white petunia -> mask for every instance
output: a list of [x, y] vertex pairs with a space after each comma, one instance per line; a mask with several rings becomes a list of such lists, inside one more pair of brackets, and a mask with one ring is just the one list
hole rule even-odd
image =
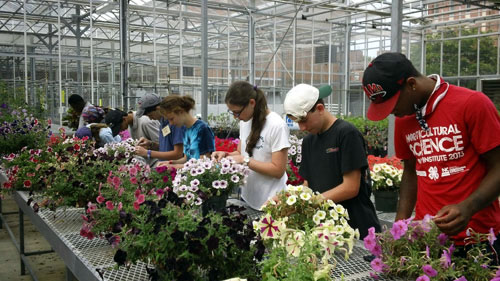
[[297, 199], [298, 198], [294, 195], [293, 195], [288, 198], [286, 203], [289, 205], [291, 205], [295, 204], [295, 203]]
[[231, 181], [235, 183], [237, 183], [241, 180], [240, 179], [238, 175], [232, 175], [231, 177]]
[[319, 217], [321, 220], [325, 219], [326, 215], [326, 212], [322, 210], [319, 210], [315, 215]]
[[336, 211], [340, 214], [344, 214], [345, 209], [344, 208], [342, 205], [338, 204], [337, 204], [335, 208]]
[[228, 185], [228, 182], [225, 180], [220, 180], [219, 183], [219, 188], [222, 189], [226, 189]]
[[317, 225], [319, 225], [321, 222], [321, 218], [320, 218], [316, 215], [314, 215], [313, 218], [313, 222]]
[[304, 192], [300, 194], [300, 198], [305, 201], [307, 201], [311, 198], [311, 194]]
[[200, 182], [198, 179], [195, 179], [190, 182], [191, 186], [197, 186], [195, 187], [199, 186]]
[[392, 180], [388, 178], [389, 179], [386, 179], [385, 183], [389, 186], [393, 186], [393, 181]]
[[183, 185], [179, 187], [179, 191], [184, 192], [188, 190], [188, 187], [185, 185]]
[[335, 208], [337, 205], [330, 199], [328, 199], [327, 202], [329, 206]]
[[194, 198], [194, 194], [190, 192], [189, 191], [186, 195], [186, 199], [189, 201], [190, 201]]
[[338, 220], [339, 217], [337, 211], [335, 209], [331, 209], [329, 212], [331, 217], [332, 217], [333, 220]]
[[219, 189], [220, 187], [220, 182], [217, 180], [216, 180], [212, 182], [212, 186], [216, 189]]
[[198, 191], [200, 189], [196, 186], [190, 186], [189, 189], [189, 191], [194, 192]]
[[194, 204], [198, 206], [202, 204], [203, 203], [202, 199], [198, 197], [198, 199], [197, 197], [194, 203]]

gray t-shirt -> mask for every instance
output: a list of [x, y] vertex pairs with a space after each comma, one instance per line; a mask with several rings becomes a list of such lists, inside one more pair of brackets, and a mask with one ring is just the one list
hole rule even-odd
[[365, 142], [360, 132], [351, 124], [341, 119], [337, 119], [329, 129], [320, 134], [310, 134], [305, 137], [302, 144], [302, 161], [300, 166], [299, 173], [303, 178], [307, 180], [310, 188], [315, 191], [322, 193], [339, 185], [343, 182], [343, 174], [357, 169], [361, 169], [360, 191], [356, 197], [341, 202], [337, 202], [347, 209], [350, 217], [349, 223], [351, 227], [359, 229], [361, 239], [365, 237], [368, 233], [368, 228], [375, 227], [376, 231], [380, 232], [380, 224], [376, 214], [374, 206], [370, 199], [371, 191], [368, 164], [365, 149]]

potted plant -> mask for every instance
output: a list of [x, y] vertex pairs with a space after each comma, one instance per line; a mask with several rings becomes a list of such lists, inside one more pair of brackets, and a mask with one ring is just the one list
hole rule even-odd
[[397, 210], [397, 206], [399, 191], [399, 187], [401, 180], [403, 170], [395, 166], [388, 163], [376, 163], [371, 166], [370, 174], [372, 182], [372, 188], [375, 199], [375, 204], [376, 210], [380, 211], [389, 212], [394, 212]]
[[257, 233], [264, 241], [267, 252], [261, 264], [262, 280], [331, 280], [330, 272], [335, 266], [329, 261], [335, 258], [333, 254], [337, 251], [343, 252], [346, 260], [352, 252], [354, 240], [359, 238], [359, 232], [351, 228], [347, 221], [349, 217], [346, 209], [341, 205], [337, 205], [331, 200], [325, 200], [322, 195], [304, 186], [296, 186], [288, 185], [286, 189], [277, 194], [278, 201], [271, 200], [263, 209], [265, 213], [260, 219], [254, 222], [254, 228]]
[[228, 158], [223, 158], [218, 162], [209, 158], [202, 158], [200, 159], [191, 159], [184, 164], [183, 168], [177, 170], [177, 174], [173, 182], [173, 190], [179, 197], [184, 199], [187, 205], [192, 206], [202, 206], [203, 213], [206, 214], [209, 210], [220, 211], [225, 208], [227, 198], [235, 188], [243, 184], [250, 170], [245, 165], [237, 164], [232, 160]]
[[375, 271], [369, 274], [375, 279], [385, 276], [390, 277], [400, 277], [406, 280], [415, 280], [419, 281], [440, 280], [462, 281], [471, 280], [500, 280], [500, 271], [497, 266], [493, 266], [492, 256], [486, 254], [486, 248], [497, 239], [492, 228], [489, 234], [482, 234], [476, 233], [470, 229], [466, 232], [469, 236], [466, 240], [466, 256], [464, 257], [454, 255], [455, 247], [451, 240], [439, 230], [432, 220], [432, 216], [426, 215], [422, 221], [400, 220], [394, 223], [391, 229], [387, 229], [381, 233], [376, 233], [373, 227], [369, 229], [369, 233], [364, 239], [364, 246], [376, 257], [371, 263], [371, 267]]

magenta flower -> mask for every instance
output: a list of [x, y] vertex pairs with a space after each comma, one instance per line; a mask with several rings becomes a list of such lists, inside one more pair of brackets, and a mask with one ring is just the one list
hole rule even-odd
[[371, 235], [369, 234], [363, 239], [365, 248], [371, 252], [376, 244], [376, 240], [375, 237], [371, 237]]
[[121, 210], [123, 206], [122, 202], [119, 202], [117, 208], [119, 211]]
[[130, 168], [129, 173], [131, 177], [135, 177], [137, 175], [138, 171], [139, 170], [135, 167], [131, 167], [133, 168]]
[[441, 255], [440, 262], [442, 268], [447, 269], [451, 264], [451, 255], [447, 250], [443, 250], [443, 254]]
[[381, 245], [377, 243], [373, 248], [371, 252], [374, 255], [378, 257], [380, 257], [382, 253], [382, 249]]
[[111, 201], [107, 201], [106, 204], [106, 208], [109, 210], [113, 210], [114, 208], [113, 202]]
[[133, 204], [134, 209], [137, 211], [140, 209], [140, 205], [136, 200]]
[[24, 187], [29, 188], [30, 188], [32, 184], [30, 180], [25, 180], [23, 183]]
[[430, 281], [430, 278], [426, 275], [421, 275], [423, 276], [419, 276], [416, 280], [417, 281]]
[[490, 228], [488, 236], [488, 239], [491, 245], [495, 244], [494, 243], [497, 239], [494, 231], [493, 228]]
[[142, 204], [145, 200], [145, 196], [144, 194], [140, 194], [137, 198], [136, 202], [139, 202], [137, 203]]
[[436, 276], [437, 275], [437, 271], [434, 269], [433, 269], [431, 265], [424, 265], [422, 268], [422, 269], [427, 276], [432, 277]]
[[157, 189], [156, 192], [157, 197], [158, 196], [162, 196], [164, 194], [164, 190], [162, 189]]
[[113, 187], [114, 185], [115, 189], [119, 189], [117, 188], [120, 187], [121, 183], [121, 181], [119, 177], [113, 177], [112, 181], [113, 183]]
[[372, 272], [370, 272], [370, 278], [371, 276], [374, 280], [378, 280], [379, 278], [380, 277], [376, 274]]
[[440, 244], [441, 245], [445, 245], [446, 241], [447, 241], [448, 237], [446, 234], [442, 233], [441, 232], [438, 236], [438, 240]]
[[401, 238], [407, 231], [408, 229], [407, 224], [402, 220], [400, 220], [394, 223], [392, 228], [390, 231], [394, 239], [397, 240]]
[[373, 270], [377, 272], [383, 272], [384, 268], [388, 266], [387, 265], [383, 263], [383, 261], [379, 258], [375, 258], [375, 259], [370, 262], [372, 263], [370, 263]]
[[495, 277], [500, 277], [500, 269], [498, 269], [495, 274]]
[[137, 178], [135, 177], [131, 177], [130, 180], [131, 183], [134, 184], [138, 184]]
[[100, 203], [104, 203], [105, 202], [105, 198], [101, 195], [99, 195], [96, 199], [97, 202]]
[[428, 258], [430, 258], [430, 250], [429, 246], [426, 245], [426, 250], [425, 251], [427, 259]]
[[164, 183], [168, 182], [169, 178], [168, 175], [164, 175], [166, 176], [163, 176], [163, 181]]
[[461, 277], [453, 281], [467, 281], [467, 279], [463, 276], [461, 276]]

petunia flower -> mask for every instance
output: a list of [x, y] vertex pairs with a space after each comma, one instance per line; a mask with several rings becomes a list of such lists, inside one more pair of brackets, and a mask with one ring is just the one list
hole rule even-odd
[[101, 195], [99, 195], [96, 199], [97, 202], [100, 203], [104, 203], [105, 202], [105, 198]]
[[113, 202], [111, 201], [107, 201], [106, 204], [106, 208], [109, 210], [113, 210], [114, 208]]
[[445, 245], [446, 241], [447, 241], [448, 237], [446, 234], [442, 233], [441, 232], [438, 236], [438, 240], [440, 244], [441, 245]]
[[383, 272], [384, 268], [388, 266], [387, 265], [383, 263], [383, 262], [380, 258], [376, 258], [372, 260], [370, 264], [373, 270], [377, 272]]
[[281, 227], [280, 222], [276, 221], [272, 218], [270, 214], [267, 214], [265, 217], [258, 222], [258, 227], [260, 231], [260, 232], [264, 239], [269, 238], [277, 238], [279, 235], [280, 229]]
[[416, 280], [417, 281], [430, 281], [430, 278], [426, 275], [421, 275], [423, 276], [419, 276]]
[[286, 202], [288, 206], [289, 204], [290, 206], [294, 204], [295, 204], [296, 200], [297, 202], [297, 197], [295, 195], [291, 195], [290, 198], [289, 196]]
[[423, 272], [429, 277], [435, 277], [437, 275], [437, 271], [430, 265], [424, 265], [422, 268]]
[[394, 223], [392, 228], [390, 231], [395, 241], [399, 239], [406, 233], [408, 229], [407, 224], [402, 220], [400, 220]]

